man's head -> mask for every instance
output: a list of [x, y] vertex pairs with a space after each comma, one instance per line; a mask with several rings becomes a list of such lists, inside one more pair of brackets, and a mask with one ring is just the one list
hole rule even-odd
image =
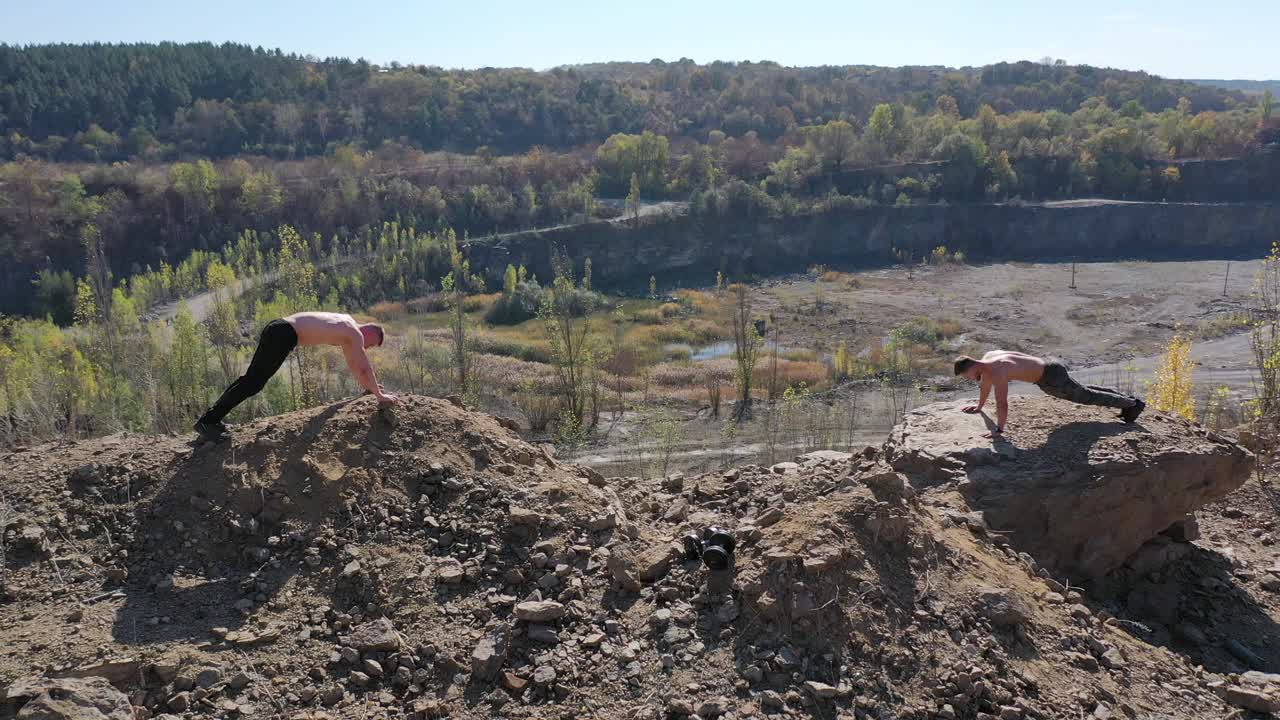
[[982, 366], [980, 362], [968, 356], [959, 356], [954, 363], [954, 374], [975, 381], [979, 380]]
[[360, 331], [364, 339], [364, 347], [368, 348], [382, 345], [385, 337], [383, 328], [379, 325], [375, 324], [367, 324], [359, 326]]

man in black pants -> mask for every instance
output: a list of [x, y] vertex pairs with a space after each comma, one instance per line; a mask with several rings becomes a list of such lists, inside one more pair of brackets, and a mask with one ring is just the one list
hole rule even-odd
[[1065, 366], [1059, 363], [1020, 353], [1008, 351], [991, 351], [978, 360], [967, 356], [958, 357], [953, 365], [955, 375], [978, 381], [980, 385], [980, 397], [978, 403], [964, 408], [965, 413], [979, 413], [994, 386], [997, 405], [997, 428], [986, 436], [1002, 433], [1006, 423], [1008, 411], [1008, 382], [1016, 380], [1035, 384], [1046, 394], [1079, 404], [1112, 407], [1120, 410], [1120, 418], [1127, 423], [1133, 423], [1145, 408], [1145, 403], [1140, 399], [1106, 388], [1081, 384], [1071, 378]]
[[216, 439], [227, 431], [222, 419], [237, 406], [262, 390], [297, 345], [332, 345], [342, 348], [348, 366], [362, 387], [377, 397], [380, 407], [397, 403], [396, 395], [384, 392], [378, 382], [364, 349], [381, 345], [384, 339], [384, 330], [376, 324], [359, 325], [347, 314], [320, 312], [303, 312], [269, 322], [261, 333], [258, 346], [246, 372], [228, 387], [216, 403], [195, 423], [195, 430], [205, 439]]

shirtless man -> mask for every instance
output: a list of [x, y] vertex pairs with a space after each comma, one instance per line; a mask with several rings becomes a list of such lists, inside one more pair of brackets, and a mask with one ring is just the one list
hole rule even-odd
[[1002, 433], [1006, 424], [1008, 412], [1008, 385], [1010, 381], [1021, 381], [1035, 384], [1048, 395], [1080, 404], [1117, 408], [1121, 410], [1120, 417], [1126, 423], [1133, 423], [1145, 408], [1145, 403], [1140, 399], [1107, 388], [1081, 385], [1071, 377], [1063, 364], [1012, 351], [993, 351], [986, 354], [979, 361], [965, 355], [955, 360], [954, 367], [955, 375], [980, 382], [980, 397], [977, 404], [963, 408], [963, 412], [975, 414], [982, 410], [994, 385], [997, 408], [997, 428], [983, 437]]
[[262, 331], [257, 348], [246, 372], [226, 389], [216, 404], [195, 423], [195, 430], [206, 439], [216, 439], [227, 431], [222, 419], [241, 403], [261, 391], [297, 345], [332, 345], [342, 348], [348, 366], [360, 385], [377, 398], [380, 407], [392, 405], [398, 401], [397, 396], [385, 392], [379, 383], [364, 349], [383, 344], [384, 330], [377, 324], [358, 325], [348, 314], [324, 312], [301, 312], [282, 319], [272, 320]]

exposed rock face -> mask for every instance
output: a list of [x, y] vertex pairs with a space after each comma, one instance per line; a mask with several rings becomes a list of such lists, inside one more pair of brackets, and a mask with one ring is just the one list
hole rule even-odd
[[16, 683], [6, 691], [5, 700], [9, 702], [21, 702], [25, 699], [15, 717], [20, 719], [67, 720], [133, 720], [134, 714], [127, 697], [102, 677], [83, 678], [37, 679]]
[[936, 403], [913, 410], [893, 431], [884, 448], [890, 465], [908, 476], [916, 489], [931, 492], [958, 489], [971, 510], [981, 511], [990, 529], [1007, 534], [1012, 545], [1033, 555], [1042, 564], [1078, 577], [1095, 579], [1120, 566], [1157, 534], [1185, 521], [1187, 514], [1241, 486], [1253, 469], [1254, 457], [1241, 446], [1184, 420], [1148, 412], [1135, 425], [1121, 423], [1113, 410], [1084, 407], [1047, 397], [1013, 398], [1006, 436], [993, 441], [980, 436], [989, 429], [987, 419], [959, 412], [967, 402]]
[[[689, 214], [645, 223], [635, 229], [628, 223], [601, 222], [517, 235], [498, 243], [475, 243], [470, 247], [472, 266], [483, 270], [489, 281], [500, 282], [507, 263], [525, 264], [533, 274], [552, 276], [553, 248], [580, 264], [587, 257], [594, 257], [595, 283], [606, 288], [638, 287], [651, 273], [666, 278], [703, 278], [728, 265], [737, 271], [767, 275], [803, 270], [816, 262], [847, 266], [877, 265], [888, 261], [894, 247], [914, 249], [918, 255], [940, 245], [965, 252], [972, 260], [1042, 260], [1070, 255], [1095, 260], [1142, 257], [1152, 259], [1221, 257], [1223, 252], [1256, 257], [1265, 253], [1280, 230], [1280, 214], [1273, 203], [1234, 203], [1219, 205], [1143, 203], [1113, 204], [1085, 201], [1063, 206], [958, 203], [950, 205], [877, 206], [784, 218], [718, 218], [713, 223]], [[1266, 172], [1271, 179], [1280, 176], [1280, 160], [1272, 160]], [[1275, 188], [1255, 180], [1243, 186]]]

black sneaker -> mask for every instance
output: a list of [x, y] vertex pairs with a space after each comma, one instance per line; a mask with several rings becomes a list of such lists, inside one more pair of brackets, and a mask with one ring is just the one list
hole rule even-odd
[[205, 440], [214, 441], [222, 439], [228, 431], [227, 426], [220, 421], [216, 422], [197, 421], [192, 428]]
[[1129, 408], [1122, 410], [1119, 417], [1126, 423], [1134, 423], [1145, 409], [1145, 403], [1140, 399], [1135, 399], [1135, 404]]

